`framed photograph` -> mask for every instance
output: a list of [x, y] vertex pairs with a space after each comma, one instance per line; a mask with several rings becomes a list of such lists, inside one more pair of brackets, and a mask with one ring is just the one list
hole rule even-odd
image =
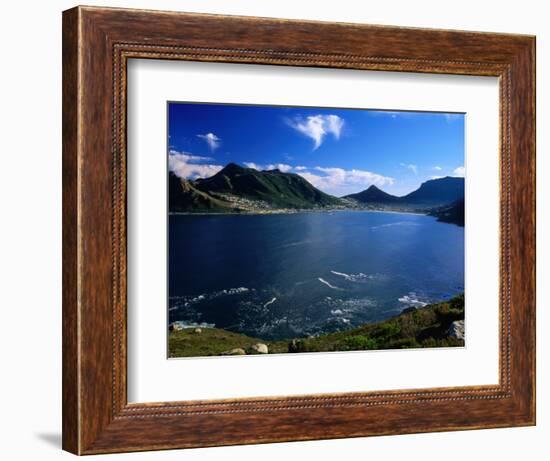
[[535, 38], [528, 36], [87, 7], [77, 7], [63, 13], [63, 448], [69, 452], [85, 454], [533, 425], [535, 420]]

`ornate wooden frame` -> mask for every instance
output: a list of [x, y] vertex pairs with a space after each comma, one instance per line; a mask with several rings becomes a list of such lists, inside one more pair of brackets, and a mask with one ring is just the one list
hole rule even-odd
[[[63, 12], [63, 449], [83, 454], [284, 441], [528, 425], [535, 425], [535, 37], [527, 36], [345, 24], [87, 7], [79, 7]], [[132, 58], [204, 61], [495, 76], [500, 80], [501, 233], [500, 328], [500, 383], [495, 386], [460, 387], [401, 391], [143, 404], [128, 404], [126, 397], [126, 223], [125, 219], [126, 63]]]

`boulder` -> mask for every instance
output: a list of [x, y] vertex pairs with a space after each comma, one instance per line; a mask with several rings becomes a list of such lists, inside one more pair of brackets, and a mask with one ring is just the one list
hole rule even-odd
[[202, 333], [202, 329], [200, 328], [196, 328], [192, 331], [196, 334], [200, 334]]
[[235, 348], [230, 350], [222, 352], [221, 355], [246, 355], [246, 351], [244, 349], [240, 348]]
[[464, 320], [456, 320], [458, 321], [453, 321], [450, 326], [448, 331], [448, 335], [453, 338], [464, 340], [465, 338], [465, 329]]
[[255, 354], [268, 354], [269, 350], [267, 345], [262, 343], [258, 343], [253, 345], [250, 347], [250, 353]]

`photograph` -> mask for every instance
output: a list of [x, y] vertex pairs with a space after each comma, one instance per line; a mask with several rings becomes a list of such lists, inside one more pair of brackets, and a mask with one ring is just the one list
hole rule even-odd
[[203, 103], [172, 101], [167, 103], [168, 249], [168, 358], [296, 353], [333, 352], [465, 346], [465, 246], [464, 242], [465, 216], [465, 113], [452, 113], [366, 109]]

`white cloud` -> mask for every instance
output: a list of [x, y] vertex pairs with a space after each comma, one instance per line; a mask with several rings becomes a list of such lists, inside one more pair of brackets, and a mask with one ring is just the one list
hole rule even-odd
[[221, 142], [221, 138], [220, 138], [213, 133], [209, 133], [205, 134], [198, 134], [197, 136], [205, 141], [209, 147], [211, 151], [215, 150], [220, 146]]
[[453, 170], [453, 174], [460, 177], [464, 177], [465, 175], [465, 167], [463, 166], [459, 167], [457, 167], [457, 168]]
[[434, 175], [430, 177], [431, 180], [438, 179], [440, 179], [444, 177], [445, 176], [438, 175]]
[[302, 171], [298, 173], [300, 175], [316, 187], [327, 193], [340, 196], [360, 191], [373, 184], [379, 187], [382, 187], [393, 184], [394, 180], [393, 178], [383, 176], [369, 171], [352, 169], [353, 170], [347, 170], [340, 168], [325, 168], [320, 166], [314, 168], [315, 172], [307, 171]]
[[411, 170], [416, 176], [418, 174], [418, 170], [417, 165], [413, 164], [410, 164], [400, 163], [401, 166]]
[[263, 168], [259, 165], [253, 162], [243, 162], [244, 165], [248, 168], [257, 169], [255, 170], [261, 171], [262, 169]]
[[294, 169], [296, 171], [303, 171], [307, 170], [307, 167], [303, 166], [295, 166]]
[[246, 167], [255, 169], [259, 171], [272, 170], [277, 169], [281, 171], [282, 172], [288, 172], [294, 169], [295, 168], [290, 165], [281, 163], [261, 165], [253, 162], [243, 162]]
[[440, 171], [443, 169], [439, 166], [435, 166], [434, 165], [433, 170]]
[[314, 141], [314, 150], [320, 147], [326, 135], [331, 134], [335, 139], [339, 139], [345, 121], [340, 117], [336, 115], [320, 115], [308, 116], [305, 120], [300, 118], [288, 121], [290, 126], [299, 132], [310, 138]]
[[288, 172], [293, 169], [293, 167], [287, 164], [279, 163], [275, 164], [270, 164], [266, 166], [266, 169], [269, 170], [277, 169], [281, 171], [282, 172]]
[[211, 157], [201, 156], [192, 154], [185, 152], [181, 152], [177, 151], [174, 149], [170, 149], [169, 154], [169, 156], [173, 156], [178, 158], [178, 160], [188, 162], [202, 162], [215, 160]]
[[195, 155], [185, 152], [180, 152], [170, 149], [168, 159], [168, 169], [182, 179], [193, 179], [209, 177], [215, 174], [223, 168], [223, 166], [214, 164], [204, 163], [214, 160], [210, 157], [207, 157]]

